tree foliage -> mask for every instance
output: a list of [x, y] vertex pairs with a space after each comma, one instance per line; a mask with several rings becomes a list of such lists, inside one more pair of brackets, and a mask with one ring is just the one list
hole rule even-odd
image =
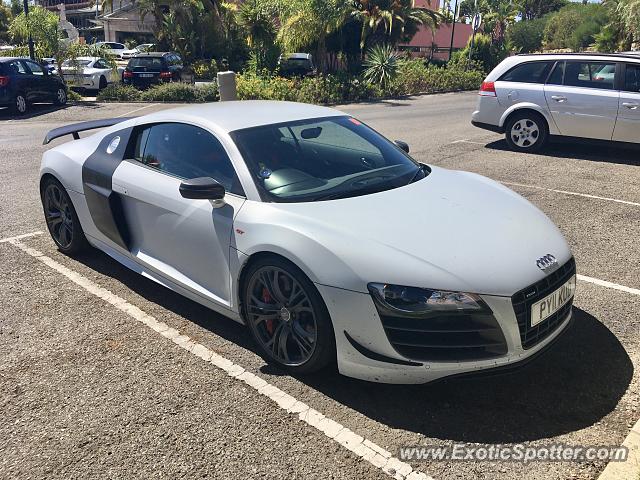
[[608, 22], [608, 13], [606, 8], [599, 4], [572, 4], [564, 7], [556, 13], [550, 16], [545, 28], [544, 37], [544, 44], [547, 49], [570, 49], [574, 51], [581, 51], [595, 42], [596, 36]]
[[506, 39], [510, 49], [516, 53], [530, 53], [542, 50], [544, 37], [544, 33], [548, 17], [543, 17], [530, 20], [524, 20], [514, 23], [508, 30]]

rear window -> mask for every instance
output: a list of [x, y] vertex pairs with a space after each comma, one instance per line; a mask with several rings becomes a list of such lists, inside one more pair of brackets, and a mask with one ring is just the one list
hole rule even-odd
[[163, 67], [163, 63], [162, 58], [158, 57], [146, 57], [142, 58], [134, 58], [129, 61], [128, 66], [130, 69], [143, 67], [149, 69], [160, 69]]
[[536, 62], [529, 62], [521, 64], [513, 68], [500, 78], [501, 81], [528, 83], [544, 83], [554, 63], [555, 62], [543, 61], [538, 61]]

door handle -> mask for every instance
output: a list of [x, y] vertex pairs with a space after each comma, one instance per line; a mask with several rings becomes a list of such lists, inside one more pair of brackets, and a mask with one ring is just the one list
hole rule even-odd
[[559, 95], [553, 95], [551, 98], [557, 102], [562, 103], [567, 101], [567, 97]]
[[625, 102], [621, 104], [623, 105], [623, 106], [631, 110], [637, 110], [639, 107], [640, 109], [640, 103], [632, 102]]

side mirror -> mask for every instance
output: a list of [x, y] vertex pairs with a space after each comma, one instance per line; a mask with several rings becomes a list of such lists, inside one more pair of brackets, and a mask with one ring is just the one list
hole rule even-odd
[[179, 190], [182, 197], [192, 199], [217, 200], [222, 200], [225, 195], [225, 190], [224, 186], [214, 179], [210, 177], [201, 177], [188, 180], [186, 180], [180, 184]]
[[407, 153], [411, 152], [410, 151], [410, 147], [409, 146], [406, 142], [399, 140], [395, 140], [394, 143], [400, 148]]

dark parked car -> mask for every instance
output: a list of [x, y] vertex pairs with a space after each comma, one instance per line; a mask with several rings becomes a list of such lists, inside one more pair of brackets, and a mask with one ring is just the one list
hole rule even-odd
[[139, 88], [147, 88], [152, 85], [175, 81], [181, 81], [184, 67], [182, 60], [178, 54], [171, 52], [150, 52], [137, 54], [129, 60], [128, 64], [123, 73], [123, 83], [133, 85]]
[[56, 75], [51, 74], [39, 64], [32, 60], [21, 58], [0, 58], [0, 106], [9, 107], [13, 113], [24, 114], [31, 103], [40, 102], [52, 102], [57, 105], [64, 105], [67, 101], [67, 88], [62, 79]]
[[280, 75], [284, 77], [296, 77], [313, 76], [317, 74], [313, 61], [312, 55], [307, 53], [293, 53], [289, 54], [284, 54], [279, 57], [278, 63]]

